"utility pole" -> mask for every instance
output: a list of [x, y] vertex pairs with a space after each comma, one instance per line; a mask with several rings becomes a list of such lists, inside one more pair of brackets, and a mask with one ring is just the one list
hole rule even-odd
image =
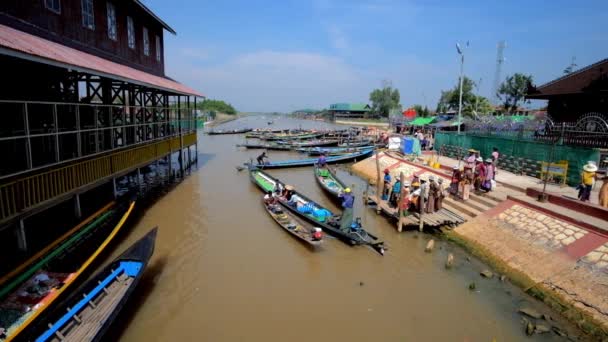
[[[460, 87], [459, 85], [460, 91], [459, 98], [458, 119], [458, 134], [462, 133], [461, 132], [462, 109], [462, 107], [463, 87], [464, 65], [464, 52], [459, 43], [456, 43], [456, 48], [458, 53], [461, 57], [460, 78]], [[468, 47], [469, 44], [467, 40], [466, 46]]]

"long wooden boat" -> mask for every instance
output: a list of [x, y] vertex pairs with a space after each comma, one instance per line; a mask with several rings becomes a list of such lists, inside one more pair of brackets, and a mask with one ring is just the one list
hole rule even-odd
[[[309, 159], [291, 160], [273, 162], [269, 162], [258, 166], [265, 169], [270, 169], [287, 168], [296, 167], [311, 166], [318, 162], [318, 158], [307, 158]], [[354, 160], [359, 160], [367, 157], [373, 153], [373, 149], [369, 149], [353, 153], [335, 156], [333, 156], [326, 158], [326, 162], [329, 164], [346, 162]], [[250, 163], [245, 163], [246, 167]]]
[[301, 141], [287, 142], [287, 144], [290, 144], [293, 148], [312, 147], [329, 146], [333, 146], [338, 145], [339, 141], [340, 140], [334, 139], [320, 139], [316, 140], [309, 140]]
[[285, 129], [276, 129], [272, 130], [268, 129], [263, 130], [255, 129], [253, 131], [246, 133], [245, 138], [249, 139], [250, 138], [260, 138], [260, 137], [268, 134], [285, 132], [289, 130]]
[[130, 202], [130, 204], [125, 203], [105, 213], [62, 243], [58, 245], [42, 258], [26, 268], [23, 273], [10, 280], [0, 290], [0, 326], [6, 329], [5, 333], [6, 337], [0, 340], [4, 342], [11, 341], [43, 315], [49, 307], [53, 306], [67, 289], [71, 289], [76, 282], [80, 280], [82, 274], [88, 271], [89, 267], [113, 240], [130, 216], [136, 202]]
[[287, 133], [283, 134], [273, 134], [260, 137], [260, 139], [271, 141], [282, 140], [297, 140], [312, 139], [320, 137], [324, 135], [324, 133], [320, 132], [316, 132], [312, 133], [308, 133], [292, 134]]
[[263, 149], [267, 150], [284, 151], [291, 151], [293, 148], [289, 145], [282, 145], [270, 143], [265, 143], [267, 144], [239, 144], [235, 145], [238, 147], [242, 147], [250, 149]]
[[317, 247], [321, 245], [322, 241], [314, 238], [313, 235], [315, 229], [320, 229], [301, 222], [297, 217], [290, 212], [283, 209], [281, 205], [278, 204], [274, 205], [269, 205], [262, 201], [265, 209], [270, 216], [287, 232], [300, 240], [313, 247]]
[[223, 130], [212, 130], [207, 132], [208, 135], [218, 135], [237, 134], [241, 134], [246, 133], [252, 131], [252, 129], [250, 128], [247, 128], [243, 129]]
[[320, 167], [315, 164], [314, 171], [315, 178], [317, 182], [326, 193], [328, 193], [333, 200], [339, 200], [339, 194], [343, 192], [347, 187], [332, 171], [329, 167]]
[[362, 141], [358, 141], [346, 142], [338, 144], [338, 147], [357, 147], [368, 146], [372, 143], [368, 140], [364, 140]]
[[111, 263], [99, 272], [74, 292], [56, 308], [46, 321], [33, 328], [28, 335], [37, 342], [88, 341], [100, 341], [136, 288], [153, 253], [158, 228], [154, 228], [132, 245]]
[[[377, 237], [367, 231], [359, 225], [355, 228], [352, 228], [347, 232], [340, 230], [339, 216], [317, 203], [308, 198], [299, 192], [295, 191], [290, 202], [282, 197], [278, 197], [279, 203], [298, 217], [302, 218], [315, 225], [320, 227], [326, 232], [335, 236], [344, 242], [351, 245], [366, 245], [383, 255], [386, 248], [383, 242], [379, 241]], [[251, 181], [265, 192], [273, 191], [280, 181], [259, 169], [251, 167], [249, 171]]]
[[347, 153], [352, 153], [375, 148], [372, 146], [362, 146], [360, 147], [321, 147], [299, 148], [295, 150], [299, 152], [306, 153], [311, 156], [317, 156], [323, 154], [327, 156], [349, 154]]

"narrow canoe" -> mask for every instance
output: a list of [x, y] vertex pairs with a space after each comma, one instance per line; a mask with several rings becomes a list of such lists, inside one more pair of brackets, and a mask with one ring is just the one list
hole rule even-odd
[[290, 145], [284, 145], [269, 143], [265, 143], [267, 144], [261, 143], [263, 144], [238, 144], [235, 146], [240, 147], [244, 147], [248, 149], [258, 149], [275, 150], [279, 150], [288, 151], [293, 149]]
[[[32, 325], [44, 320], [41, 316], [46, 314], [48, 308], [53, 307], [64, 292], [72, 287], [90, 267], [90, 266], [112, 241], [124, 225], [134, 208], [135, 202], [119, 206], [125, 209], [123, 215], [109, 215], [67, 247], [59, 248], [52, 251], [53, 257], [45, 261], [44, 265], [8, 291], [3, 290], [4, 295], [0, 302], [0, 326], [6, 328], [6, 338], [0, 341], [6, 342], [11, 341], [21, 333], [25, 331]], [[117, 213], [122, 211], [117, 209]]]
[[336, 177], [329, 167], [323, 168], [316, 166], [315, 165], [314, 170], [315, 178], [317, 182], [323, 190], [327, 192], [333, 200], [339, 200], [339, 194], [344, 191], [347, 187], [343, 182]]
[[306, 153], [311, 156], [317, 156], [323, 154], [327, 156], [335, 155], [339, 155], [358, 152], [363, 150], [372, 149], [375, 147], [371, 146], [363, 146], [361, 147], [330, 147], [322, 148], [324, 147], [301, 148], [296, 149], [296, 151]]
[[[269, 162], [263, 165], [258, 166], [265, 169], [272, 169], [285, 168], [298, 167], [311, 166], [318, 162], [318, 158], [310, 158], [308, 159], [292, 160], [272, 162]], [[360, 160], [365, 158], [372, 154], [374, 150], [370, 149], [353, 153], [335, 156], [333, 156], [326, 158], [326, 162], [329, 164], [346, 162], [354, 160]], [[250, 163], [245, 163], [246, 167]]]
[[[158, 228], [153, 228], [143, 237], [132, 245], [110, 264], [95, 275], [72, 294], [49, 316], [47, 321], [34, 328], [30, 336], [37, 342], [51, 341], [55, 342], [66, 341], [100, 341], [136, 288], [153, 253]], [[48, 321], [53, 322], [46, 325]]]
[[[335, 236], [344, 242], [351, 245], [366, 245], [383, 255], [386, 248], [383, 242], [379, 241], [377, 237], [368, 232], [361, 227], [356, 229], [352, 229], [347, 232], [340, 230], [339, 217], [326, 208], [315, 202], [295, 190], [292, 197], [292, 201], [288, 201], [284, 198], [280, 197], [278, 199], [280, 204], [298, 217], [308, 221], [314, 225], [321, 227], [324, 231]], [[251, 181], [265, 192], [273, 191], [280, 181], [274, 178], [268, 174], [256, 168], [251, 168], [249, 172]], [[308, 210], [305, 214], [302, 209], [307, 208]]]
[[306, 147], [327, 146], [333, 146], [338, 145], [339, 141], [336, 139], [321, 139], [317, 140], [312, 140], [291, 142], [290, 145], [297, 148], [302, 147]]
[[321, 240], [317, 240], [313, 238], [314, 228], [301, 222], [291, 213], [283, 209], [281, 205], [278, 204], [274, 205], [268, 205], [263, 202], [264, 207], [267, 212], [285, 231], [311, 246], [316, 247], [321, 245]]
[[245, 128], [247, 129], [243, 129], [223, 130], [216, 130], [208, 131], [207, 134], [210, 135], [217, 135], [236, 134], [241, 134], [246, 133], [252, 131], [252, 129], [250, 128]]
[[281, 140], [297, 140], [312, 139], [320, 137], [325, 134], [323, 133], [307, 133], [303, 134], [273, 134], [261, 137], [260, 138], [264, 140], [272, 141]]
[[337, 146], [339, 147], [357, 147], [368, 146], [371, 144], [370, 141], [366, 140], [364, 141], [357, 141], [342, 143]]

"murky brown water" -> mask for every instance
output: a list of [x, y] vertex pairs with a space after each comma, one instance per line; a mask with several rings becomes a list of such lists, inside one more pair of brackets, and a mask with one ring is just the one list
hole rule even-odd
[[[519, 291], [498, 281], [481, 279], [478, 273], [483, 266], [474, 260], [469, 262], [463, 252], [449, 244], [439, 243], [434, 254], [423, 253], [423, 249], [430, 236], [413, 232], [398, 234], [392, 225], [357, 201], [356, 215], [361, 216], [366, 228], [378, 234], [391, 248], [384, 257], [364, 247], [350, 247], [337, 240], [329, 239], [322, 250], [314, 252], [280, 229], [261, 207], [262, 193], [251, 184], [245, 172], [238, 173], [234, 167], [261, 153], [256, 150], [238, 150], [234, 145], [242, 141], [243, 136], [210, 136], [199, 134], [199, 169], [155, 204], [116, 249], [115, 255], [153, 226], [160, 226], [155, 253], [140, 288], [140, 294], [130, 302], [130, 307], [121, 317], [122, 323], [113, 332], [123, 341], [490, 341], [518, 341], [526, 338], [517, 308], [530, 300]], [[316, 184], [310, 168], [276, 170], [271, 173], [286, 182], [292, 183], [312, 198], [330, 207], [336, 208]], [[248, 118], [226, 124], [230, 127], [250, 126], [262, 127], [268, 120]], [[342, 171], [338, 173], [348, 184], [355, 184], [355, 193], [360, 195], [364, 188], [363, 181]], [[319, 123], [281, 119], [275, 125], [305, 128]], [[456, 268], [447, 272], [443, 266], [448, 252], [456, 253]], [[270, 151], [271, 160], [299, 157], [291, 153]], [[556, 335], [544, 334], [535, 337], [545, 340], [557, 339]], [[477, 291], [469, 291], [468, 284], [476, 281]]]

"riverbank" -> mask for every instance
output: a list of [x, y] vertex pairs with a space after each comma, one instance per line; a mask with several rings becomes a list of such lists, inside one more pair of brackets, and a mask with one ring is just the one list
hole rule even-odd
[[[544, 302], [595, 339], [602, 340], [608, 339], [608, 231], [603, 230], [608, 226], [605, 220], [587, 215], [581, 210], [576, 211], [550, 203], [539, 205], [535, 198], [527, 196], [525, 190], [500, 184], [495, 190], [488, 194], [472, 194], [470, 201], [464, 202], [453, 197], [446, 198], [443, 206], [466, 218], [468, 221], [452, 230], [445, 230], [442, 235], [448, 240], [457, 243], [507, 277], [527, 293]], [[402, 171], [409, 180], [414, 174], [424, 177], [431, 175], [443, 178], [446, 185], [449, 180], [444, 170], [431, 168], [385, 153], [379, 153], [380, 170], [388, 169], [393, 177], [397, 177]], [[375, 157], [353, 164], [352, 171], [374, 184], [377, 176]], [[552, 325], [549, 321], [537, 320], [541, 326]], [[558, 328], [553, 331], [559, 335]]]
[[232, 115], [221, 113], [217, 113], [215, 119], [211, 121], [205, 122], [205, 126], [208, 127], [212, 127], [216, 126], [232, 121], [236, 120], [245, 116], [245, 115], [242, 114]]

